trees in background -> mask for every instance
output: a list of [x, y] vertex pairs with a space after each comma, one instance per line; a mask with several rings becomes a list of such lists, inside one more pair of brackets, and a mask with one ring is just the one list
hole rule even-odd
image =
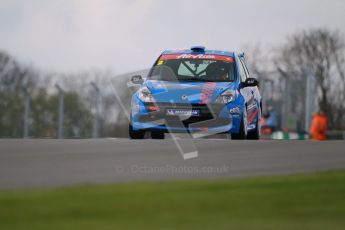
[[[59, 94], [48, 94], [45, 89], [39, 89], [37, 93], [31, 98], [31, 115], [30, 136], [35, 137], [57, 137], [58, 123]], [[66, 92], [64, 95], [64, 131], [63, 136], [70, 138], [91, 137], [92, 123], [92, 114], [81, 100], [79, 95], [75, 92]]]
[[31, 91], [34, 87], [36, 79], [36, 74], [33, 68], [25, 67], [21, 65], [14, 59], [10, 55], [3, 51], [0, 51], [0, 136], [11, 137], [18, 137], [23, 135], [23, 126], [24, 102], [23, 98], [25, 98], [27, 92]]
[[[278, 46], [264, 49], [259, 45], [245, 47], [249, 54], [248, 59], [253, 73], [259, 78], [263, 93], [266, 99], [272, 92], [265, 92], [266, 90], [273, 91], [279, 89], [275, 93], [275, 98], [269, 102], [277, 107], [280, 111], [282, 122], [282, 128], [291, 128], [288, 124], [290, 120], [295, 120], [294, 129], [304, 130], [305, 126], [300, 124], [305, 122], [305, 112], [307, 108], [306, 101], [306, 91], [309, 86], [308, 77], [311, 77], [315, 83], [315, 90], [312, 96], [317, 102], [317, 107], [325, 111], [329, 120], [329, 129], [345, 129], [345, 93], [345, 41], [342, 35], [336, 31], [325, 29], [312, 29], [298, 32], [289, 36], [285, 42]], [[271, 87], [264, 87], [266, 82], [274, 83], [274, 89]]]
[[[58, 96], [51, 86], [55, 79], [52, 79], [50, 75], [43, 75], [38, 71], [32, 67], [25, 66], [20, 64], [8, 54], [4, 51], [0, 51], [0, 137], [23, 137], [24, 133], [24, 125], [25, 103], [29, 100], [30, 108], [27, 121], [29, 130], [29, 136], [34, 137], [50, 137], [54, 138], [57, 136], [58, 104]], [[65, 101], [64, 108], [65, 112], [64, 127], [64, 137], [91, 137], [90, 133], [92, 121], [92, 115], [90, 110], [77, 92], [70, 90], [64, 94]]]
[[[333, 129], [340, 127], [344, 119], [343, 113], [345, 108], [345, 78], [344, 74], [345, 60], [345, 46], [343, 38], [339, 33], [325, 29], [314, 29], [303, 31], [290, 36], [287, 42], [282, 47], [276, 55], [274, 63], [278, 72], [282, 77], [296, 81], [295, 87], [305, 87], [306, 77], [310, 75], [315, 78], [318, 91], [315, 96], [317, 98], [319, 109], [325, 111], [330, 122], [330, 128]], [[303, 100], [304, 95], [296, 95], [296, 100]]]

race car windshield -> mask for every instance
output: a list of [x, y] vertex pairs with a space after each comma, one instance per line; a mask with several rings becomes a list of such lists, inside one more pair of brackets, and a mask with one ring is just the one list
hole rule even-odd
[[234, 67], [234, 62], [232, 57], [211, 55], [196, 55], [184, 54], [182, 55], [162, 55], [151, 70], [149, 74], [148, 79], [152, 80], [173, 81], [179, 81], [224, 82], [232, 82], [236, 80], [235, 72]]

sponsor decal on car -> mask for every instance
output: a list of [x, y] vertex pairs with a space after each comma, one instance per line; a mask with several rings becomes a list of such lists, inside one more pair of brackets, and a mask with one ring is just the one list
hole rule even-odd
[[179, 109], [167, 109], [166, 112], [167, 115], [176, 116], [180, 115], [189, 116], [198, 116], [200, 115], [200, 111], [198, 110]]
[[170, 60], [189, 59], [205, 59], [212, 60], [223, 61], [233, 63], [234, 61], [234, 59], [232, 57], [219, 55], [214, 55], [196, 54], [168, 54], [166, 55], [162, 55], [159, 60], [157, 64], [158, 66], [160, 62], [161, 61]]
[[215, 82], [209, 82], [205, 83], [202, 90], [199, 104], [205, 104], [209, 103], [210, 100], [215, 88], [216, 84]]
[[164, 64], [164, 60], [159, 60], [157, 64], [157, 65], [161, 65]]

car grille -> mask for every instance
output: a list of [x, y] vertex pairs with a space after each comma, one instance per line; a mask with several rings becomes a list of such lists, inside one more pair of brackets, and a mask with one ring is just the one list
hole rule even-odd
[[[156, 107], [158, 111], [152, 111], [148, 113], [150, 114], [140, 116], [139, 119], [140, 122], [148, 123], [163, 119], [171, 126], [178, 126], [182, 123], [177, 116], [170, 115], [166, 115], [167, 109], [189, 109], [196, 110], [200, 111], [198, 116], [191, 116], [187, 119], [182, 121], [183, 125], [186, 127], [191, 124], [203, 121], [212, 120], [210, 119], [218, 118], [219, 113], [224, 106], [225, 105], [221, 105], [213, 104], [212, 107], [214, 114], [212, 114], [207, 104], [184, 104], [180, 103], [176, 104], [168, 103], [144, 103], [145, 107], [150, 111], [149, 108]], [[228, 119], [218, 119], [214, 126], [218, 126], [222, 123], [226, 124], [230, 123]]]

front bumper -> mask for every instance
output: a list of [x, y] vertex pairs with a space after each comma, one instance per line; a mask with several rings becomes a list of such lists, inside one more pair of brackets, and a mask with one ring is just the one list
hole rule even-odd
[[[164, 132], [195, 132], [206, 131], [214, 133], [223, 133], [227, 132], [236, 133], [238, 132], [241, 119], [241, 108], [235, 103], [230, 103], [226, 105], [214, 104], [207, 104], [169, 103], [144, 103], [133, 96], [131, 115], [131, 123], [134, 130], [158, 130]], [[175, 116], [167, 115], [167, 109], [197, 110], [199, 112], [198, 116]]]

